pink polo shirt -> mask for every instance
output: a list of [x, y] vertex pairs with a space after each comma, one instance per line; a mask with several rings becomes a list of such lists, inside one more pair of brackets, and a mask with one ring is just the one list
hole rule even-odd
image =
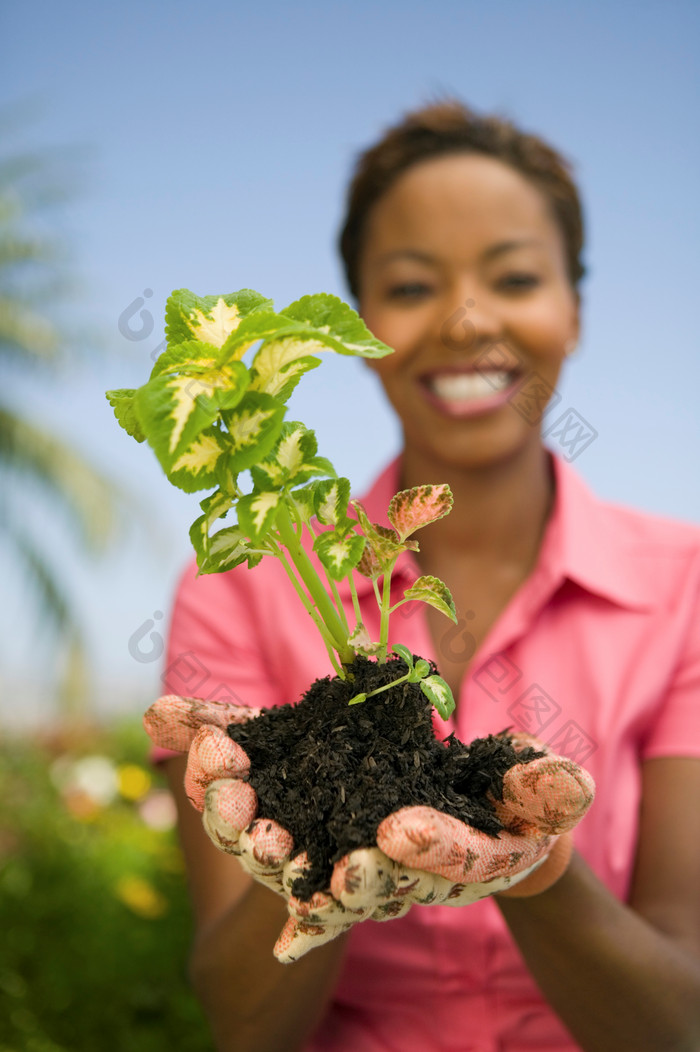
[[[575, 832], [576, 847], [599, 877], [622, 900], [628, 893], [637, 833], [641, 761], [653, 756], [700, 756], [700, 528], [599, 502], [567, 463], [553, 456], [557, 494], [536, 565], [479, 648], [461, 690], [455, 716], [446, 724], [435, 718], [439, 737], [455, 730], [463, 742], [511, 726], [526, 729], [590, 770], [598, 786], [595, 804]], [[351, 933], [343, 970], [330, 1009], [307, 1052], [571, 1052], [577, 1047], [542, 997], [523, 962], [495, 903], [488, 899], [466, 907], [414, 907], [404, 918], [386, 923], [363, 922]], [[297, 700], [315, 678], [331, 672], [325, 648], [276, 560], [266, 559], [250, 573], [244, 565], [226, 574], [197, 577], [191, 565], [181, 582], [174, 610], [165, 679], [167, 692], [267, 707]], [[393, 618], [391, 639], [440, 664], [419, 602], [403, 606]], [[381, 475], [364, 501], [371, 519], [386, 524], [386, 508], [399, 483], [396, 461]], [[378, 635], [378, 613], [369, 580], [357, 577], [363, 616], [372, 638]], [[469, 621], [462, 616], [446, 642], [456, 654], [469, 654]], [[396, 598], [420, 572], [408, 553], [395, 572]]]

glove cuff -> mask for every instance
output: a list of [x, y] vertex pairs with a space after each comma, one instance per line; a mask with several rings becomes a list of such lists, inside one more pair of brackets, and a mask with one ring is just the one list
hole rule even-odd
[[564, 833], [556, 839], [549, 853], [539, 867], [531, 874], [515, 885], [503, 891], [497, 893], [497, 897], [502, 898], [532, 897], [548, 889], [562, 877], [570, 862], [573, 850], [573, 841], [570, 833]]

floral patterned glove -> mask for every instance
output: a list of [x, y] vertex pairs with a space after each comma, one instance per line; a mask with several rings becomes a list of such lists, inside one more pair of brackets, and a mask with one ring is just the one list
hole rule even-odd
[[246, 780], [250, 764], [244, 750], [226, 735], [226, 725], [252, 719], [260, 710], [171, 696], [156, 701], [144, 718], [147, 731], [157, 744], [189, 753], [185, 789], [194, 806], [201, 810], [208, 835], [219, 848], [237, 856], [243, 868], [258, 880], [286, 898], [289, 917], [273, 951], [282, 963], [293, 961], [366, 919], [388, 920], [405, 914], [412, 905], [464, 905], [495, 893], [530, 895], [548, 888], [566, 870], [571, 852], [570, 830], [582, 818], [593, 799], [593, 779], [576, 764], [550, 753], [540, 742], [525, 735], [511, 736], [516, 748], [533, 745], [546, 756], [511, 769], [504, 777], [502, 800], [493, 802], [505, 830], [496, 839], [430, 807], [407, 807], [387, 817], [377, 829], [377, 847], [355, 850], [335, 864], [328, 892], [317, 892], [307, 901], [300, 901], [292, 892], [293, 881], [303, 875], [308, 861], [303, 853], [292, 858], [293, 837], [273, 820], [257, 819], [257, 795]]

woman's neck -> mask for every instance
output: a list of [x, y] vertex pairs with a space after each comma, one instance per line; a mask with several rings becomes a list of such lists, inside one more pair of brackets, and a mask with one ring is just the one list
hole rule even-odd
[[554, 494], [554, 479], [548, 451], [540, 444], [532, 443], [507, 460], [473, 470], [450, 465], [436, 466], [431, 459], [422, 457], [420, 451], [406, 450], [402, 456], [400, 486], [404, 488], [427, 483], [449, 483], [454, 499], [453, 512], [417, 535], [421, 549], [420, 563], [444, 562], [446, 558], [504, 565], [529, 572], [536, 560], [545, 527], [552, 509]]

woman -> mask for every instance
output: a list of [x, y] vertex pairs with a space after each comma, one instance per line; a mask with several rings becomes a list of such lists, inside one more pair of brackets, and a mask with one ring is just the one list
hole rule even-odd
[[[409, 116], [361, 159], [351, 190], [341, 245], [351, 289], [368, 327], [396, 353], [372, 364], [403, 426], [404, 449], [365, 499], [376, 521], [394, 490], [427, 482], [449, 482], [455, 498], [454, 511], [423, 534], [417, 568], [447, 581], [460, 615], [459, 633], [430, 610], [399, 625], [401, 642], [437, 662], [458, 700], [453, 725], [464, 742], [514, 723], [584, 764], [597, 781], [597, 802], [575, 833], [576, 849], [565, 872], [544, 891], [517, 899], [499, 895], [460, 909], [418, 907], [388, 925], [364, 924], [286, 967], [275, 962], [270, 950], [286, 919], [284, 903], [212, 846], [182, 790], [184, 757], [167, 760], [168, 776], [179, 803], [180, 825], [197, 925], [191, 972], [221, 1050], [265, 1050], [517, 1052], [697, 1049], [700, 1045], [700, 619], [700, 530], [597, 502], [561, 457], [552, 456], [542, 443], [544, 404], [579, 336], [582, 229], [578, 197], [565, 162], [542, 141], [501, 120], [477, 117], [457, 103], [444, 103]], [[295, 699], [326, 666], [321, 643], [300, 655], [285, 646], [285, 611], [272, 602], [276, 584], [259, 569], [183, 581], [172, 621], [168, 687], [175, 693], [265, 706]], [[270, 615], [278, 626], [272, 653], [263, 632]]]

